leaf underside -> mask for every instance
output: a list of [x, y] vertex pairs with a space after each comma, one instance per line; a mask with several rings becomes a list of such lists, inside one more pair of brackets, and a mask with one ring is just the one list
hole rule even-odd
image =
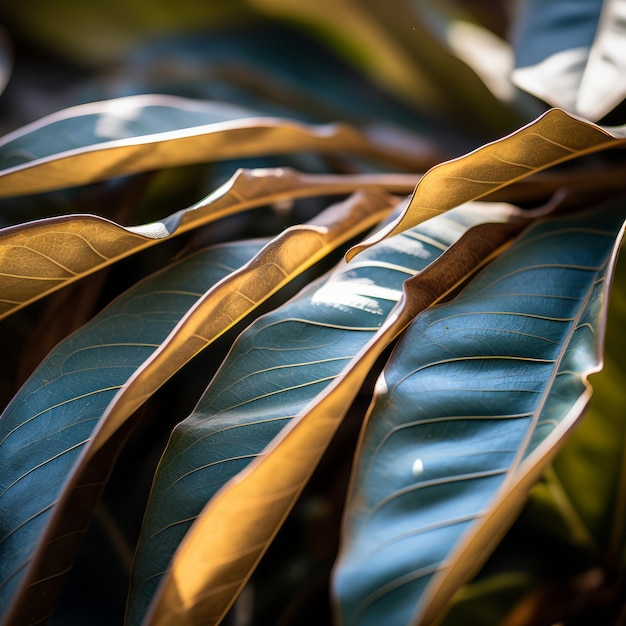
[[69, 284], [139, 251], [232, 214], [284, 200], [316, 195], [351, 193], [355, 188], [366, 189], [381, 187], [394, 192], [410, 193], [416, 181], [413, 175], [365, 175], [343, 176], [304, 174], [288, 168], [265, 169], [239, 170], [224, 184], [204, 199], [191, 207], [171, 215], [158, 222], [126, 228], [102, 217], [91, 215], [71, 215], [44, 219], [8, 228], [0, 232], [0, 319]]
[[[183, 603], [189, 609], [195, 593], [199, 603], [185, 618], [186, 623], [217, 623], [246, 580], [293, 503], [363, 381], [376, 356], [400, 330], [388, 331], [378, 342], [382, 329], [374, 336], [400, 296], [403, 282], [435, 259], [473, 223], [491, 219], [506, 220], [511, 209], [492, 206], [481, 210], [476, 206], [460, 209], [440, 219], [374, 247], [359, 260], [339, 268], [326, 281], [312, 286], [282, 308], [260, 319], [241, 336], [193, 414], [176, 428], [158, 471], [138, 550], [131, 601], [131, 623], [138, 623], [173, 553], [201, 509], [220, 488], [246, 468], [245, 486], [241, 477], [221, 491], [218, 511], [207, 510], [186, 540], [184, 553], [196, 560], [206, 553], [214, 555], [215, 569], [205, 559], [203, 582], [197, 573], [190, 582], [187, 571], [199, 571], [182, 556], [174, 564], [161, 593], [161, 605], [153, 610], [150, 624], [167, 623], [169, 613], [178, 614], [176, 594], [190, 595]], [[433, 277], [421, 306], [427, 306], [464, 272], [481, 259], [473, 250], [471, 263], [444, 266], [445, 279]], [[311, 449], [289, 454], [283, 439], [278, 443], [275, 436], [287, 429], [291, 435], [300, 427]], [[271, 462], [279, 469], [259, 470], [253, 463], [271, 459], [265, 449], [272, 442]], [[231, 581], [220, 595], [194, 592], [192, 588], [221, 589], [226, 580]], [[336, 400], [326, 393], [335, 385]], [[170, 598], [168, 589], [174, 589], [174, 599]], [[365, 353], [370, 337], [373, 346]], [[408, 322], [402, 317], [399, 329]], [[242, 487], [246, 495], [236, 493]]]
[[[389, 210], [393, 198], [381, 193], [372, 195], [360, 194], [321, 213], [309, 224], [292, 227], [260, 249], [253, 245], [254, 256], [241, 268], [229, 273], [232, 264], [226, 259], [219, 269], [219, 280], [190, 306], [168, 329], [168, 336], [159, 336], [143, 351], [132, 346], [134, 359], [131, 366], [114, 365], [115, 381], [103, 388], [97, 352], [90, 353], [97, 361], [84, 361], [83, 351], [79, 350], [76, 380], [71, 382], [62, 377], [68, 357], [55, 351], [30, 380], [7, 409], [1, 423], [6, 432], [0, 452], [4, 453], [3, 466], [13, 468], [5, 474], [8, 482], [0, 498], [7, 515], [5, 536], [0, 542], [7, 551], [5, 576], [6, 602], [11, 599], [10, 616], [21, 610], [44, 611], [53, 594], [49, 589], [44, 594], [37, 586], [55, 584], [72, 559], [72, 550], [58, 540], [67, 532], [67, 509], [76, 506], [79, 493], [84, 503], [79, 514], [72, 514], [72, 533], [78, 535], [82, 523], [86, 527], [92, 512], [89, 502], [94, 503], [114, 460], [113, 448], [121, 444], [117, 431], [131, 427], [129, 420], [138, 406], [196, 354], [305, 269], [362, 229], [379, 221]], [[49, 381], [57, 382], [59, 390], [41, 394], [40, 388]], [[134, 332], [133, 322], [140, 330], [143, 317], [130, 317], [129, 336]], [[30, 438], [37, 438], [40, 460], [31, 454]], [[51, 436], [58, 440], [57, 450], [51, 450], [45, 441]], [[107, 342], [116, 345], [114, 324]], [[36, 497], [29, 496], [33, 481], [37, 481]], [[38, 479], [40, 472], [45, 475], [46, 481]], [[26, 428], [32, 433], [24, 440]], [[94, 374], [84, 376], [83, 369]], [[107, 449], [99, 452], [110, 439]], [[76, 348], [69, 346], [70, 356]], [[14, 593], [19, 583], [20, 594]], [[74, 437], [67, 434], [72, 427]], [[37, 602], [44, 595], [45, 601]]]
[[607, 129], [585, 121], [559, 109], [552, 109], [527, 125], [505, 137], [485, 145], [465, 155], [432, 167], [419, 181], [404, 212], [383, 230], [351, 249], [347, 256], [351, 258], [362, 250], [385, 237], [401, 232], [461, 204], [484, 197], [549, 167], [592, 153], [624, 145], [626, 127]]

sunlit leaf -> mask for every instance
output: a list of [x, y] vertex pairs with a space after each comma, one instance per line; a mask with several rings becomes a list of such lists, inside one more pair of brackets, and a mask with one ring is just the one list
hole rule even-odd
[[573, 3], [563, 0], [551, 0], [545, 3], [538, 0], [524, 0], [520, 5], [520, 13], [513, 33], [516, 68], [512, 75], [513, 81], [520, 87], [554, 106], [560, 107], [575, 113], [578, 92], [598, 24], [603, 0], [589, 0]]
[[424, 143], [399, 142], [396, 135], [361, 132], [346, 124], [338, 123], [315, 126], [284, 118], [261, 117], [238, 106], [166, 96], [139, 95], [76, 106], [46, 117], [7, 135], [0, 140], [0, 196], [29, 194], [85, 184], [121, 175], [194, 163], [309, 150], [314, 151], [348, 153], [405, 164], [418, 171], [425, 161]]
[[[423, 309], [458, 283], [525, 224], [523, 218], [509, 223], [511, 208], [499, 206], [486, 208], [468, 207], [371, 249], [362, 260], [342, 266], [321, 283], [315, 284], [277, 311], [260, 319], [241, 336], [192, 415], [175, 429], [156, 478], [136, 559], [131, 605], [131, 623], [138, 623], [179, 543], [206, 502], [233, 476], [239, 475], [207, 507], [178, 552], [152, 612], [149, 623], [217, 624], [241, 589], [293, 505], [378, 356], [418, 310]], [[479, 225], [435, 263], [419, 273], [469, 227], [491, 217], [505, 223]], [[398, 310], [389, 314], [401, 294], [402, 282], [415, 273], [410, 296]]]
[[[5, 535], [0, 542], [7, 554], [4, 578], [5, 602], [12, 595], [6, 624], [27, 614], [40, 618], [49, 610], [60, 581], [72, 562], [76, 542], [86, 527], [119, 447], [134, 423], [130, 418], [135, 410], [178, 370], [211, 343], [305, 270], [351, 238], [380, 221], [392, 209], [394, 198], [383, 193], [362, 192], [340, 204], [331, 206], [308, 223], [291, 227], [272, 240], [241, 268], [227, 275], [197, 300], [140, 366], [136, 363], [133, 371], [126, 370], [126, 377], [116, 385], [100, 387], [99, 364], [85, 365], [78, 356], [76, 381], [62, 380], [61, 389], [68, 397], [61, 399], [46, 388], [43, 393], [37, 393], [42, 378], [56, 380], [50, 374], [37, 372], [9, 407], [1, 422], [5, 433], [0, 450], [6, 455], [1, 462], [12, 470], [3, 473], [11, 481], [0, 495], [3, 509], [8, 509]], [[35, 438], [43, 448], [38, 461], [29, 454], [29, 436]], [[106, 398], [105, 406], [92, 407], [92, 396], [103, 393]], [[57, 440], [57, 450], [52, 450], [44, 444], [50, 438]], [[79, 425], [71, 438], [66, 434], [74, 421]], [[75, 413], [72, 409], [77, 400], [86, 402]], [[64, 372], [68, 358], [63, 358], [57, 368]], [[32, 498], [33, 480], [37, 480], [37, 497]], [[41, 416], [55, 420], [48, 424], [39, 420]], [[68, 549], [66, 537], [72, 535], [72, 544]], [[47, 483], [39, 479], [40, 473], [45, 473]], [[18, 453], [24, 460], [17, 464]], [[58, 413], [71, 423], [66, 424]]]
[[582, 414], [592, 392], [586, 377], [600, 368], [606, 300], [625, 213], [620, 204], [580, 215], [539, 222], [481, 274], [454, 300], [421, 314], [400, 342], [381, 376], [360, 447], [344, 530], [344, 543], [336, 571], [334, 588], [344, 624], [431, 624], [441, 614], [453, 594], [479, 567], [502, 536], [524, 502], [525, 495]]
[[368, 240], [349, 250], [348, 259], [352, 257], [364, 248], [381, 239], [401, 232], [461, 204], [483, 197], [551, 166], [591, 153], [624, 145], [626, 138], [626, 127], [606, 129], [578, 118], [558, 109], [552, 109], [536, 120], [504, 138], [485, 145], [466, 155], [433, 167], [421, 178], [405, 211], [397, 220]]
[[154, 223], [126, 228], [104, 218], [91, 215], [72, 215], [46, 219], [7, 228], [0, 232], [0, 319], [46, 295], [97, 270], [166, 239], [243, 210], [285, 200], [314, 195], [349, 193], [356, 188], [383, 187], [395, 192], [408, 193], [416, 183], [416, 177], [409, 175], [362, 175], [344, 176], [303, 174], [287, 168], [240, 170], [226, 183], [197, 204]]
[[599, 120], [621, 102], [626, 95], [626, 80], [623, 75], [626, 68], [624, 38], [625, 32], [624, 17], [626, 6], [625, 0], [589, 0], [573, 3], [562, 0], [541, 1], [529, 0], [525, 4], [516, 34], [517, 67], [511, 76], [517, 85], [553, 106], [560, 107], [591, 120]]

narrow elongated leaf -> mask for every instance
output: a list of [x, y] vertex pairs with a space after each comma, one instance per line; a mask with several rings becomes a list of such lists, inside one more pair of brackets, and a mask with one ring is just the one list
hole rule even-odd
[[116, 392], [166, 337], [180, 319], [204, 292], [231, 272], [249, 261], [265, 242], [259, 241], [218, 246], [195, 256], [140, 284], [118, 299], [83, 328], [59, 345], [38, 368], [3, 413], [0, 422], [0, 473], [2, 484], [0, 495], [0, 522], [2, 530], [0, 540], [0, 614], [5, 615], [33, 551], [38, 536], [43, 530], [51, 510], [59, 496], [63, 480], [71, 470], [97, 422]]
[[76, 106], [52, 115], [7, 135], [0, 142], [0, 197], [27, 194], [81, 185], [122, 175], [192, 163], [310, 150], [358, 154], [404, 164], [418, 170], [424, 163], [424, 145], [420, 142], [399, 142], [385, 134], [377, 133], [370, 136], [343, 123], [314, 126], [283, 118], [262, 117], [233, 106], [166, 96], [130, 96], [125, 98]]
[[[207, 507], [178, 552], [147, 623], [217, 624], [237, 595], [290, 510], [377, 357], [418, 310], [440, 297], [526, 222], [507, 223], [510, 207], [468, 208], [370, 250], [362, 262], [345, 265], [277, 311], [260, 319], [241, 337], [206, 392], [193, 415], [176, 428], [158, 471], [137, 554], [131, 603], [130, 623], [138, 623], [173, 553], [203, 505], [231, 478], [238, 475]], [[488, 231], [471, 230], [471, 242], [458, 244], [439, 265], [432, 265], [422, 274], [418, 273], [470, 226], [492, 216], [506, 223], [485, 225]], [[417, 294], [390, 317], [391, 308], [400, 297], [402, 281], [417, 272]], [[267, 447], [288, 423], [283, 435], [266, 451]]]
[[377, 394], [361, 442], [345, 522], [343, 547], [336, 569], [334, 586], [344, 624], [431, 624], [437, 620], [453, 593], [480, 566], [524, 502], [525, 494], [584, 410], [591, 392], [586, 377], [600, 368], [606, 298], [625, 213], [623, 206], [612, 206], [574, 217], [548, 220], [531, 228], [509, 251], [482, 272], [454, 301], [427, 311], [415, 321], [398, 346], [379, 381]]
[[[81, 367], [74, 385], [63, 385], [69, 397], [61, 401], [47, 391], [39, 395], [28, 388], [14, 400], [2, 422], [8, 431], [5, 440], [14, 432], [21, 434], [25, 423], [37, 433], [31, 437], [42, 443], [52, 436], [59, 443], [56, 451], [44, 446], [39, 460], [30, 466], [29, 441], [18, 435], [12, 439], [13, 446], [25, 456], [21, 464], [16, 464], [13, 448], [7, 445], [4, 463], [12, 468], [13, 481], [7, 471], [3, 506], [11, 510], [3, 539], [9, 570], [5, 575], [5, 602], [11, 601], [3, 624], [18, 624], [28, 616], [34, 620], [46, 616], [64, 574], [71, 565], [78, 540], [86, 528], [120, 446], [135, 422], [130, 419], [133, 411], [194, 356], [306, 269], [357, 234], [379, 222], [393, 206], [394, 197], [374, 192], [357, 194], [342, 205], [331, 206], [307, 224], [291, 227], [270, 242], [243, 267], [225, 277], [196, 302], [142, 364], [117, 385], [101, 389], [98, 376], [94, 376], [96, 390], [88, 387], [93, 378], [81, 379]], [[58, 417], [48, 426], [37, 418], [55, 413], [56, 408], [71, 423], [81, 424], [70, 439], [67, 424]], [[91, 413], [90, 397], [103, 391], [108, 393], [108, 403]], [[72, 411], [74, 400], [84, 398], [88, 407], [78, 405], [78, 413]], [[32, 498], [32, 483], [37, 480], [37, 497]], [[44, 406], [31, 407], [37, 400]], [[57, 367], [64, 368], [65, 360]]]
[[[392, 7], [367, 0], [356, 3], [349, 0], [323, 0], [313, 3], [296, 3], [285, 0], [253, 0], [253, 5], [275, 16], [311, 24], [317, 32], [321, 29], [329, 42], [342, 42], [337, 48], [343, 55], [348, 50], [358, 52], [356, 58], [368, 73], [390, 90], [429, 114], [434, 110], [452, 115], [470, 114], [477, 127], [498, 128], [510, 128], [514, 113], [495, 99], [479, 78], [444, 45], [431, 26], [429, 18], [433, 11], [432, 7], [424, 8], [422, 3], [399, 0]], [[454, 75], [454, 81], [441, 81], [439, 76]], [[349, 29], [344, 28], [344, 24], [351, 24]]]
[[8, 228], [0, 232], [0, 319], [52, 292], [93, 272], [166, 239], [183, 233], [234, 213], [284, 200], [316, 195], [350, 193], [356, 188], [383, 187], [393, 192], [410, 193], [417, 179], [411, 175], [360, 175], [346, 176], [303, 174], [288, 168], [239, 170], [229, 180], [203, 200], [158, 222], [126, 228], [104, 218], [90, 215], [74, 215], [45, 219]]
[[347, 256], [351, 258], [364, 248], [387, 236], [394, 235], [463, 203], [483, 197], [546, 168], [590, 153], [624, 145], [626, 141], [626, 127], [607, 129], [587, 122], [558, 109], [552, 109], [533, 122], [506, 137], [488, 144], [466, 155], [433, 167], [421, 178], [405, 211], [397, 220], [371, 238], [351, 249]]

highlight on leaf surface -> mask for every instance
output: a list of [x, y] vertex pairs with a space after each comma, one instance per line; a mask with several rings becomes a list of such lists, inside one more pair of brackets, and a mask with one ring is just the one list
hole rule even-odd
[[410, 193], [417, 179], [414, 175], [392, 174], [369, 174], [346, 176], [301, 173], [289, 168], [263, 169], [239, 170], [225, 183], [198, 203], [156, 222], [139, 226], [124, 227], [104, 218], [92, 215], [71, 215], [44, 219], [15, 226], [0, 231], [0, 319], [46, 295], [117, 261], [163, 241], [241, 211], [282, 201], [317, 195], [350, 193], [356, 189], [383, 188], [395, 193]]
[[0, 140], [0, 196], [16, 196], [81, 185], [118, 176], [188, 164], [265, 155], [310, 151], [350, 153], [407, 166], [419, 171], [424, 163], [432, 162], [433, 152], [421, 142], [398, 141], [395, 135], [362, 132], [345, 123], [313, 125], [286, 118], [263, 117], [235, 106], [168, 96], [149, 96], [141, 95], [76, 106], [49, 116], [10, 133]]
[[[135, 561], [129, 618], [131, 624], [138, 624], [176, 548], [190, 528], [153, 603], [147, 623], [217, 624], [245, 583], [293, 505], [378, 356], [415, 314], [460, 282], [527, 223], [506, 205], [483, 207], [471, 205], [370, 249], [360, 261], [342, 266], [273, 313], [264, 316], [241, 335], [192, 415], [175, 429], [157, 473]], [[415, 293], [398, 309], [392, 307], [400, 296], [402, 283], [414, 273]], [[455, 246], [433, 263], [433, 259], [460, 237]], [[193, 526], [191, 525], [208, 500], [207, 506]], [[490, 219], [501, 222], [475, 225]]]
[[362, 243], [355, 246], [348, 252], [347, 259], [352, 258], [366, 247], [385, 237], [391, 236], [464, 203], [481, 198], [549, 167], [595, 152], [625, 145], [626, 137], [626, 127], [607, 129], [583, 120], [559, 109], [552, 109], [527, 125], [503, 138], [487, 144], [461, 157], [436, 165], [424, 174], [417, 185], [405, 212], [384, 229]]
[[586, 377], [600, 368], [607, 296], [626, 213], [621, 203], [581, 214], [539, 221], [471, 282], [454, 300], [430, 309], [419, 316], [403, 336], [380, 377], [359, 446], [344, 526], [343, 543], [335, 571], [334, 590], [343, 624], [435, 624], [455, 591], [474, 573], [501, 538], [523, 504], [527, 492], [581, 416], [591, 393]]
[[601, 119], [619, 104], [626, 95], [624, 44], [625, 27], [623, 19], [624, 11], [624, 0], [595, 0], [573, 4], [565, 2], [552, 2], [546, 3], [533, 0], [523, 3], [516, 35], [516, 68], [510, 77], [514, 83], [553, 106], [561, 107], [573, 113], [594, 121]]
[[[342, 244], [382, 219], [394, 205], [394, 198], [381, 192], [362, 192], [339, 204], [331, 206], [308, 223], [291, 227], [262, 247], [246, 264], [225, 275], [192, 304], [176, 324], [133, 369], [118, 366], [116, 382], [102, 389], [98, 375], [82, 381], [80, 368], [75, 383], [69, 386], [64, 379], [59, 393], [71, 395], [61, 401], [47, 389], [38, 395], [40, 377], [57, 379], [60, 373], [36, 372], [33, 379], [34, 391], [27, 386], [7, 410], [0, 423], [7, 431], [4, 442], [26, 425], [38, 432], [41, 459], [34, 468], [28, 465], [32, 458], [29, 444], [24, 445], [21, 438], [13, 436], [16, 448], [0, 445], [0, 453], [5, 453], [3, 464], [17, 476], [0, 497], [9, 519], [7, 534], [1, 542], [10, 555], [18, 542], [17, 556], [6, 559], [6, 578], [7, 625], [26, 612], [40, 619], [48, 611], [60, 578], [71, 564], [76, 546], [68, 548], [62, 539], [67, 532], [67, 510], [81, 508], [71, 516], [72, 535], [79, 536], [86, 528], [119, 446], [120, 432], [128, 432], [134, 423], [130, 419], [136, 409], [176, 372], [202, 350], [294, 278]], [[78, 425], [74, 442], [63, 436], [56, 454], [46, 447], [46, 433], [54, 435], [59, 427], [54, 418], [54, 408], [66, 415], [66, 407], [77, 401], [83, 400], [67, 415], [71, 423], [62, 427], [63, 432], [76, 421]], [[40, 497], [25, 504], [23, 500], [38, 472], [46, 472], [46, 488], [40, 482]], [[103, 393], [104, 403], [91, 403], [91, 397]], [[63, 371], [69, 358], [64, 356], [56, 367]], [[44, 403], [30, 413], [31, 403]], [[17, 464], [17, 451], [22, 451], [24, 458]], [[59, 402], [48, 406], [51, 396]], [[43, 414], [46, 421], [35, 419]]]

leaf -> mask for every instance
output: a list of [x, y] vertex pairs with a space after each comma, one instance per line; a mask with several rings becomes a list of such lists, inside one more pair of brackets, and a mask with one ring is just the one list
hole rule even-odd
[[135, 0], [131, 11], [124, 0], [97, 1], [86, 6], [73, 0], [59, 0], [53, 7], [45, 0], [33, 0], [29, 6], [12, 3], [3, 3], [0, 7], [0, 14], [3, 22], [12, 25], [16, 32], [29, 32], [29, 38], [44, 49], [84, 64], [99, 66], [124, 62], [132, 49], [144, 40], [166, 31], [184, 31], [210, 25], [219, 26], [246, 18], [246, 12], [239, 0], [230, 0], [226, 3], [207, 3], [194, 0], [182, 0], [175, 4], [156, 4], [149, 0]]
[[[28, 384], [11, 404], [2, 420], [6, 429], [4, 440], [27, 424], [43, 449], [38, 460], [29, 455], [29, 440], [21, 436], [14, 437], [1, 462], [13, 470], [4, 474], [7, 482], [0, 496], [2, 507], [8, 510], [3, 542], [8, 571], [4, 574], [5, 602], [11, 601], [3, 625], [18, 623], [26, 614], [39, 620], [49, 612], [62, 577], [71, 565], [80, 536], [86, 529], [101, 491], [124, 440], [137, 421], [131, 419], [133, 412], [181, 367], [290, 281], [340, 245], [381, 220], [393, 204], [393, 198], [384, 193], [359, 194], [339, 205], [333, 205], [306, 224], [291, 227], [272, 240], [241, 268], [227, 275], [198, 299], [148, 356], [120, 381], [103, 389], [100, 382], [100, 363], [84, 365], [79, 358], [77, 381], [62, 381], [62, 392], [70, 397], [60, 398], [46, 387], [41, 395], [35, 392], [41, 385], [39, 373], [34, 376], [35, 390]], [[105, 404], [92, 409], [91, 397], [101, 393], [108, 395]], [[85, 405], [72, 412], [73, 402], [85, 399]], [[44, 444], [50, 438], [57, 442], [54, 451]], [[33, 480], [37, 481], [36, 497], [32, 498]], [[78, 422], [78, 428], [69, 435], [73, 421]], [[63, 370], [67, 364], [64, 357], [57, 367]], [[46, 372], [45, 380], [56, 379]], [[21, 463], [17, 463], [18, 454], [23, 455]]]
[[167, 336], [179, 320], [204, 292], [230, 272], [246, 263], [264, 245], [263, 241], [219, 245], [194, 256], [139, 284], [115, 301], [88, 324], [60, 344], [42, 363], [5, 410], [0, 421], [0, 474], [2, 481], [0, 496], [0, 574], [0, 613], [5, 615], [40, 535], [60, 494], [64, 478], [76, 463], [97, 422], [116, 392]]
[[[363, 261], [341, 266], [322, 282], [315, 284], [277, 311], [258, 320], [238, 340], [192, 415], [175, 429], [157, 473], [135, 561], [129, 623], [138, 623], [166, 568], [172, 554], [207, 501], [207, 507], [189, 531], [153, 604], [147, 624], [217, 624], [238, 594], [293, 505], [378, 356], [418, 310], [428, 305], [454, 286], [524, 224], [524, 220], [507, 222], [512, 209], [467, 207], [435, 222], [369, 250]], [[419, 272], [471, 226], [491, 216], [505, 223], [481, 225], [469, 231], [465, 239], [424, 272]], [[416, 273], [413, 297], [391, 313], [405, 278]]]
[[[423, 3], [400, 0], [392, 6], [366, 0], [355, 2], [347, 0], [320, 0], [314, 3], [296, 3], [283, 0], [253, 0], [253, 6], [275, 18], [285, 19], [308, 26], [312, 32], [317, 33], [340, 54], [350, 59], [378, 83], [430, 116], [434, 110], [449, 118], [469, 113], [476, 127], [507, 129], [519, 123], [509, 107], [503, 106], [468, 67], [448, 50], [430, 24], [430, 14], [439, 7], [422, 7]], [[455, 80], [442, 81], [440, 76], [454, 75]], [[351, 24], [347, 30], [344, 24]]]
[[409, 175], [360, 175], [346, 176], [303, 174], [287, 168], [239, 170], [225, 183], [204, 199], [193, 206], [154, 223], [126, 228], [104, 218], [91, 215], [73, 215], [44, 219], [4, 229], [0, 234], [0, 319], [44, 296], [66, 285], [132, 254], [172, 237], [241, 211], [283, 200], [316, 195], [349, 193], [356, 188], [386, 187], [392, 191], [409, 192], [413, 187], [417, 178]]
[[595, 391], [585, 418], [553, 461], [553, 471], [547, 476], [547, 483], [557, 507], [573, 529], [581, 528], [580, 532], [571, 534], [580, 543], [589, 542], [598, 561], [610, 571], [618, 571], [623, 567], [626, 545], [624, 541], [626, 504], [624, 485], [626, 474], [626, 432], [623, 417], [616, 407], [625, 406], [624, 373], [626, 369], [626, 353], [622, 331], [626, 317], [626, 267], [621, 258], [618, 265], [608, 310], [607, 335], [603, 370], [590, 379]]
[[600, 368], [606, 300], [624, 218], [624, 206], [614, 205], [588, 213], [538, 222], [503, 255], [483, 271], [454, 301], [429, 310], [417, 318], [400, 342], [381, 376], [359, 448], [344, 526], [344, 540], [335, 572], [334, 589], [344, 624], [430, 624], [437, 621], [454, 592], [477, 570], [512, 522], [529, 489], [560, 446], [563, 438], [580, 418], [592, 392], [586, 377]]
[[517, 66], [512, 75], [513, 81], [520, 87], [554, 106], [560, 107], [591, 120], [598, 120], [607, 114], [623, 100], [626, 95], [624, 36], [626, 32], [623, 18], [626, 7], [624, 0], [592, 0], [573, 4], [563, 0], [544, 2], [530, 0], [526, 4], [518, 30], [517, 53]]
[[505, 617], [510, 613], [511, 609], [532, 586], [535, 581], [529, 573], [516, 570], [512, 565], [511, 570], [488, 577], [461, 588], [450, 611], [443, 622], [443, 626], [484, 626], [488, 624], [503, 626]]
[[353, 247], [346, 256], [349, 260], [366, 247], [384, 238], [401, 232], [461, 204], [486, 196], [524, 178], [549, 167], [584, 155], [614, 147], [623, 146], [626, 139], [626, 127], [606, 129], [582, 120], [559, 109], [553, 109], [510, 135], [481, 147], [461, 157], [434, 166], [421, 178], [415, 189], [405, 212], [383, 230], [364, 242]]
[[[188, 33], [147, 42], [119, 68], [104, 89], [96, 84], [93, 100], [143, 93], [166, 93], [209, 100], [224, 99], [250, 107], [263, 114], [295, 116], [303, 121], [327, 121], [342, 120], [360, 124], [373, 123], [397, 124], [399, 128], [423, 132], [427, 129], [431, 142], [436, 138], [437, 126], [417, 116], [413, 107], [408, 107], [388, 94], [329, 49], [328, 40], [315, 39], [316, 32], [305, 32], [299, 23], [290, 27], [286, 22], [265, 20], [247, 29], [244, 38], [235, 28], [222, 28], [212, 31], [210, 37], [203, 33]], [[413, 92], [419, 91], [413, 83]]]
[[258, 117], [254, 112], [232, 105], [167, 96], [140, 95], [75, 106], [51, 115], [6, 135], [0, 142], [0, 196], [22, 195], [81, 185], [121, 175], [194, 163], [309, 150], [314, 151], [350, 153], [404, 164], [417, 170], [424, 162], [423, 143], [399, 142], [388, 134], [359, 132], [349, 125], [339, 123], [314, 126], [284, 118]]

